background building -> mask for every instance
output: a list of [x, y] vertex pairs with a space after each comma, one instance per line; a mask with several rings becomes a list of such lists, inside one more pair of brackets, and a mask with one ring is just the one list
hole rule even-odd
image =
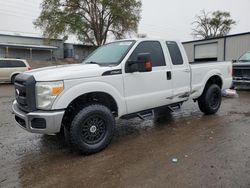
[[214, 38], [213, 39], [195, 40], [193, 41], [183, 42], [184, 47], [186, 51], [189, 61], [189, 62], [202, 61], [227, 61], [236, 60], [243, 54], [247, 51], [250, 51], [250, 32], [246, 32], [248, 33], [243, 33]]
[[30, 60], [35, 61], [50, 61], [61, 60], [65, 58], [71, 58], [75, 60], [80, 61], [85, 58], [90, 53], [94, 50], [93, 46], [76, 44], [64, 43], [64, 41], [60, 39], [56, 39], [48, 40], [44, 38], [38, 37], [22, 36], [16, 35], [0, 34], [0, 58], [17, 58]]
[[62, 59], [64, 56], [64, 44], [63, 40], [58, 39], [49, 41], [43, 38], [35, 37], [24, 36], [12, 35], [0, 34], [0, 57], [13, 58], [29, 59], [36, 60], [49, 60]]
[[74, 44], [70, 43], [65, 43], [64, 46], [64, 58], [72, 58], [78, 61], [80, 61], [86, 58], [95, 48], [93, 46], [89, 45]]
[[[0, 58], [6, 57], [9, 58], [17, 58], [30, 60], [35, 61], [35, 60], [42, 61], [60, 60], [66, 58], [75, 59], [73, 60], [80, 61], [87, 57], [95, 48], [93, 46], [87, 45], [64, 43], [64, 41], [60, 39], [46, 40], [45, 38], [4, 34], [0, 34]], [[243, 33], [214, 38], [212, 39], [195, 40], [193, 41], [183, 42], [184, 47], [188, 56], [189, 62], [202, 61], [229, 61], [238, 59], [239, 57], [247, 51], [250, 51], [250, 32], [246, 32], [248, 33]], [[43, 66], [41, 62], [41, 66]]]

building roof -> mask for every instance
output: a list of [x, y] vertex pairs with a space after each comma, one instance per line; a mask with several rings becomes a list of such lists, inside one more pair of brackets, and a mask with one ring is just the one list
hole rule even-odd
[[184, 44], [196, 42], [209, 41], [209, 40], [220, 39], [225, 38], [238, 36], [245, 35], [250, 35], [250, 32], [245, 32], [243, 33], [233, 34], [220, 37], [216, 37], [207, 39], [203, 39], [195, 40], [190, 41], [182, 42]]
[[[13, 37], [27, 38], [36, 39], [47, 39], [43, 37], [33, 36], [27, 36], [21, 35], [7, 34], [1, 34], [0, 32], [0, 36]], [[50, 39], [52, 40], [56, 40], [63, 41], [63, 39]]]
[[51, 50], [59, 48], [54, 46], [40, 45], [34, 45], [22, 44], [6, 43], [0, 43], [0, 46], [3, 47], [22, 48], [27, 48], [38, 49]]

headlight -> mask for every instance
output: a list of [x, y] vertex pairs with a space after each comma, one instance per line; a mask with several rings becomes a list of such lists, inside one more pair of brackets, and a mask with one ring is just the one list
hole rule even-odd
[[51, 109], [54, 102], [58, 95], [62, 92], [64, 88], [63, 81], [58, 81], [54, 82], [37, 82], [36, 85], [36, 105], [38, 109], [47, 110]]

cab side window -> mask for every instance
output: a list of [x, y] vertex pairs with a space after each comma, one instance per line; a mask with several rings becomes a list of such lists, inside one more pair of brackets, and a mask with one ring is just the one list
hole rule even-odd
[[165, 59], [162, 48], [160, 43], [156, 41], [144, 41], [139, 44], [131, 55], [129, 59], [129, 60], [136, 61], [138, 56], [138, 54], [143, 53], [150, 53], [153, 67], [164, 66], [166, 65], [165, 60]]
[[169, 51], [173, 66], [174, 65], [181, 65], [183, 64], [183, 60], [181, 52], [176, 42], [172, 41], [167, 41], [166, 44]]

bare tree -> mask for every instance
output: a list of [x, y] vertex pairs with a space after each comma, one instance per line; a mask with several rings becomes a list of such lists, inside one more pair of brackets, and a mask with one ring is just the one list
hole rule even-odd
[[228, 34], [232, 28], [232, 26], [236, 24], [236, 23], [232, 18], [231, 20], [231, 16], [229, 12], [225, 12], [217, 11], [210, 13], [212, 12], [207, 12], [204, 10], [202, 10], [200, 15], [196, 15], [195, 19], [197, 19], [192, 23], [193, 27], [192, 31], [193, 29], [192, 35], [196, 38], [201, 38], [205, 39], [217, 37], [222, 36], [224, 36]]

